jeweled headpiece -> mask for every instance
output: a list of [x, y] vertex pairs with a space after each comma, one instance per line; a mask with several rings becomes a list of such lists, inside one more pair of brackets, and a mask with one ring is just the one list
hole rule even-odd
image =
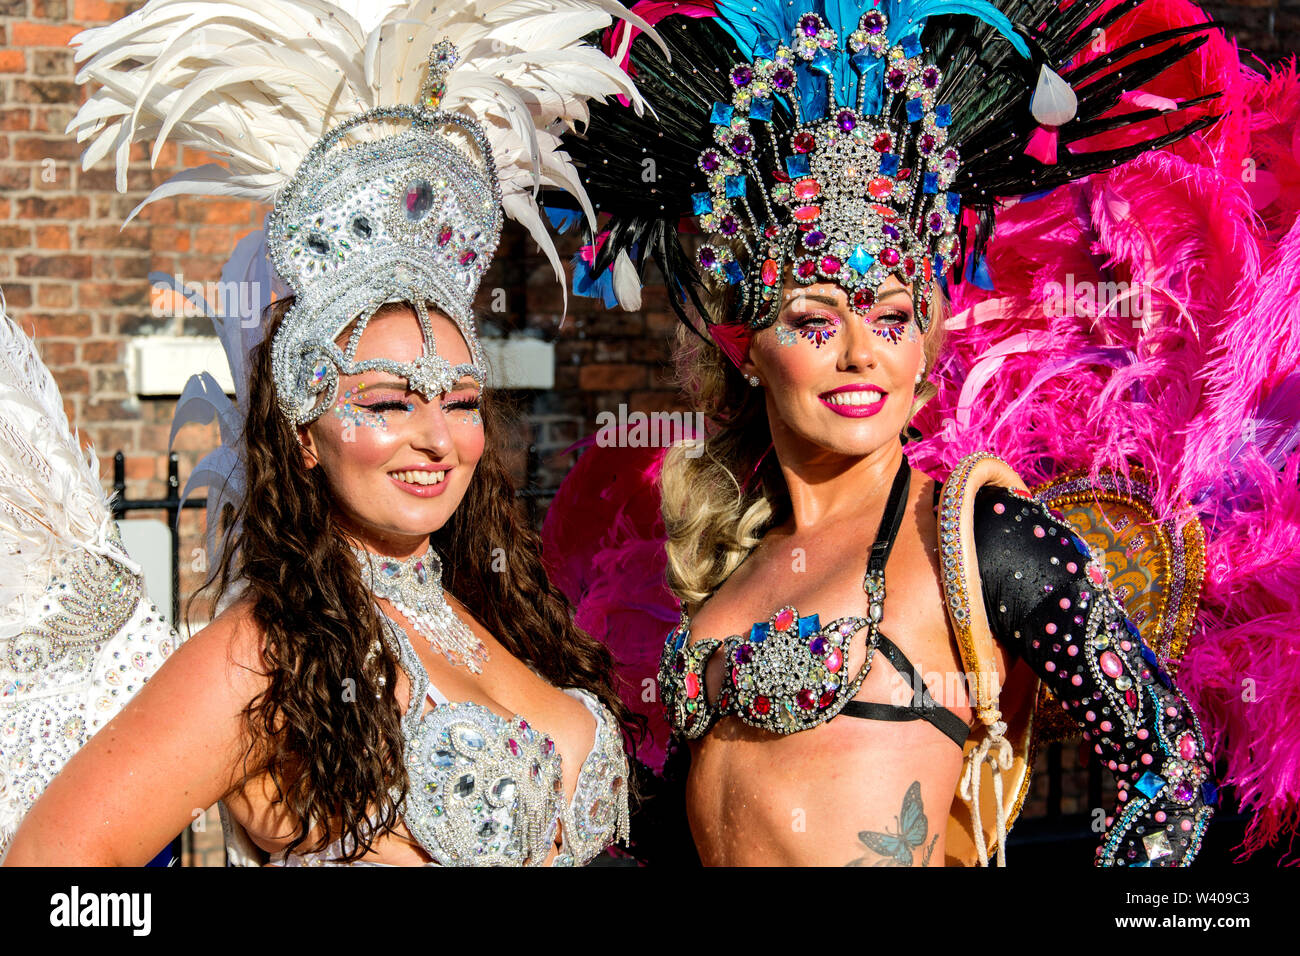
[[[167, 139], [217, 155], [228, 162], [185, 171], [153, 191], [144, 203], [182, 193], [237, 196], [275, 205], [265, 227], [265, 252], [295, 298], [272, 342], [278, 404], [290, 422], [306, 425], [329, 407], [339, 376], [378, 368], [395, 373], [428, 398], [448, 390], [465, 374], [483, 383], [486, 373], [470, 306], [497, 247], [504, 212], [525, 224], [561, 274], [559, 261], [533, 198], [541, 184], [570, 189], [579, 207], [591, 210], [566, 154], [558, 150], [560, 132], [586, 117], [587, 98], [618, 95], [641, 101], [623, 70], [581, 38], [627, 13], [615, 0], [554, 0], [540, 13], [530, 0], [482, 0], [454, 5], [415, 0], [269, 0], [258, 6], [196, 5], [185, 0], [151, 0], [138, 13], [75, 37], [80, 81], [97, 85], [68, 128], [88, 143], [85, 166], [114, 149], [122, 191], [132, 141], [154, 138], [153, 158]], [[355, 361], [356, 347], [370, 317], [382, 304], [400, 300], [414, 306], [424, 337], [424, 352], [416, 362]], [[430, 302], [454, 321], [469, 346], [470, 362], [453, 367], [436, 352], [425, 303]], [[242, 395], [243, 351], [250, 343], [240, 334], [222, 336]], [[350, 337], [341, 348], [335, 340], [354, 321]], [[248, 273], [249, 254], [236, 255]]]
[[[280, 408], [291, 423], [308, 423], [329, 407], [339, 376], [378, 368], [392, 372], [427, 397], [446, 391], [465, 374], [483, 382], [485, 371], [470, 306], [494, 253], [506, 214], [526, 227], [561, 277], [562, 266], [535, 199], [540, 186], [566, 190], [577, 208], [595, 216], [559, 136], [587, 117], [588, 100], [617, 95], [641, 108], [642, 99], [622, 67], [583, 39], [621, 17], [648, 26], [615, 0], [551, 0], [540, 10], [534, 0], [268, 0], [246, 5], [150, 0], [139, 11], [73, 38], [81, 81], [94, 87], [68, 128], [86, 145], [85, 168], [113, 153], [119, 191], [125, 191], [132, 144], [152, 139], [153, 161], [168, 140], [224, 160], [186, 170], [154, 189], [127, 219], [154, 200], [185, 194], [229, 196], [274, 206], [264, 228], [242, 239], [223, 272], [222, 282], [246, 284], [252, 294], [231, 297], [247, 312], [211, 316], [230, 365], [238, 401], [248, 397], [248, 354], [264, 335], [261, 317], [274, 292], [295, 294], [273, 342], [274, 377]], [[198, 463], [185, 490], [208, 485], [210, 547], [215, 549], [222, 508], [243, 498], [242, 411], [230, 402], [210, 374], [192, 376], [179, 401], [172, 435], [187, 422], [219, 420], [223, 444]], [[397, 300], [414, 306], [424, 337], [423, 354], [414, 362], [354, 359], [366, 323], [381, 305]], [[469, 344], [470, 362], [454, 367], [436, 352], [425, 302], [448, 314]], [[342, 347], [335, 339], [355, 321]]]
[[[737, 330], [713, 338], [734, 343], [775, 320], [788, 273], [799, 283], [837, 281], [856, 311], [871, 309], [878, 287], [890, 274], [911, 285], [918, 322], [928, 329], [929, 289], [955, 264], [976, 261], [993, 227], [993, 209], [1001, 199], [1040, 193], [1187, 135], [1214, 120], [1205, 115], [1176, 128], [1164, 118], [1156, 136], [1102, 152], [1070, 151], [1068, 143], [1169, 115], [1202, 99], [1116, 113], [1138, 88], [1205, 40], [1169, 41], [1211, 29], [1206, 23], [1166, 31], [1109, 51], [1103, 30], [1143, 1], [1060, 0], [686, 0], [670, 5], [641, 2], [632, 7], [655, 24], [672, 57], [643, 41], [630, 45], [630, 71], [655, 112], [641, 117], [612, 105], [595, 107], [586, 130], [565, 137], [596, 207], [610, 216], [576, 287], [590, 286], [615, 263], [634, 260], [639, 272], [652, 257], [668, 281], [679, 316], [695, 329], [685, 304], [707, 316], [698, 293], [700, 280], [734, 288], [738, 304], [727, 319]], [[691, 222], [707, 237], [695, 258], [682, 249], [678, 231]], [[607, 51], [620, 45], [625, 24], [606, 37]]]

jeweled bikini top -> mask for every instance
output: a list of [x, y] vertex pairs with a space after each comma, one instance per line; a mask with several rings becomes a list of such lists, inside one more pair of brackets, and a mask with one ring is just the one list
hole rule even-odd
[[[869, 601], [867, 617], [848, 616], [822, 625], [817, 614], [801, 617], [793, 606], [780, 607], [768, 621], [755, 623], [748, 634], [702, 641], [686, 646], [691, 622], [683, 607], [681, 624], [668, 636], [657, 676], [672, 729], [691, 740], [702, 736], [723, 716], [734, 715], [750, 726], [785, 735], [816, 727], [839, 714], [854, 697], [871, 668], [874, 656], [883, 639], [879, 632], [885, 596], [884, 570], [904, 513], [911, 470], [904, 457], [895, 476], [875, 540], [871, 548], [863, 585]], [[704, 687], [704, 668], [721, 646], [727, 670], [717, 701], [710, 706]], [[849, 642], [864, 627], [868, 628], [866, 659], [858, 673], [850, 677], [845, 672]]]
[[[581, 690], [565, 691], [582, 699], [597, 721], [595, 741], [582, 766], [572, 802], [565, 799], [561, 760], [552, 740], [518, 715], [507, 719], [473, 702], [448, 702], [437, 693], [402, 629], [388, 621], [386, 629], [411, 684], [410, 702], [402, 720], [409, 785], [401, 815], [408, 830], [435, 862], [442, 865], [540, 865], [546, 860], [559, 827], [563, 846], [552, 865], [583, 865], [628, 832], [627, 765], [621, 733], [612, 715], [591, 695]], [[440, 706], [424, 714], [425, 695], [433, 696]]]

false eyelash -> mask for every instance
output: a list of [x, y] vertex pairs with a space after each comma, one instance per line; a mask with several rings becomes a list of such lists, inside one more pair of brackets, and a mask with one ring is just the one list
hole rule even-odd
[[480, 398], [458, 400], [443, 405], [443, 410], [445, 411], [465, 409], [466, 410], [474, 410], [480, 408]]
[[413, 407], [409, 403], [394, 401], [386, 401], [365, 405], [355, 405], [357, 408], [376, 413], [387, 411], [411, 411]]

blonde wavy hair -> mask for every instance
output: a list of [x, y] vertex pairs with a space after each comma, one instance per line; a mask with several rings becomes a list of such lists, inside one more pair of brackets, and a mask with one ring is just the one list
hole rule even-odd
[[[698, 607], [729, 577], [769, 529], [789, 515], [789, 495], [775, 455], [768, 455], [771, 437], [763, 391], [749, 386], [745, 378], [718, 348], [680, 326], [674, 352], [676, 378], [695, 411], [703, 413], [708, 422], [705, 437], [679, 443], [666, 454], [661, 475], [661, 499], [667, 534], [668, 584], [687, 608]], [[928, 309], [933, 321], [924, 339], [925, 368], [933, 369], [943, 346], [949, 303], [936, 282]], [[734, 286], [727, 293], [705, 301], [715, 323], [734, 310]], [[938, 391], [927, 376], [917, 386], [908, 422]]]

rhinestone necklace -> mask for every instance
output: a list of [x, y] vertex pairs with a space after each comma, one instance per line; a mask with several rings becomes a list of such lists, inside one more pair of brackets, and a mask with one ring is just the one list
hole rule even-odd
[[404, 560], [372, 554], [364, 550], [352, 548], [361, 568], [363, 581], [376, 597], [386, 599], [430, 644], [434, 650], [441, 653], [454, 665], [465, 665], [473, 674], [481, 673], [481, 665], [489, 660], [488, 651], [467, 625], [456, 616], [445, 600], [441, 583], [441, 561], [432, 548], [421, 555]]

